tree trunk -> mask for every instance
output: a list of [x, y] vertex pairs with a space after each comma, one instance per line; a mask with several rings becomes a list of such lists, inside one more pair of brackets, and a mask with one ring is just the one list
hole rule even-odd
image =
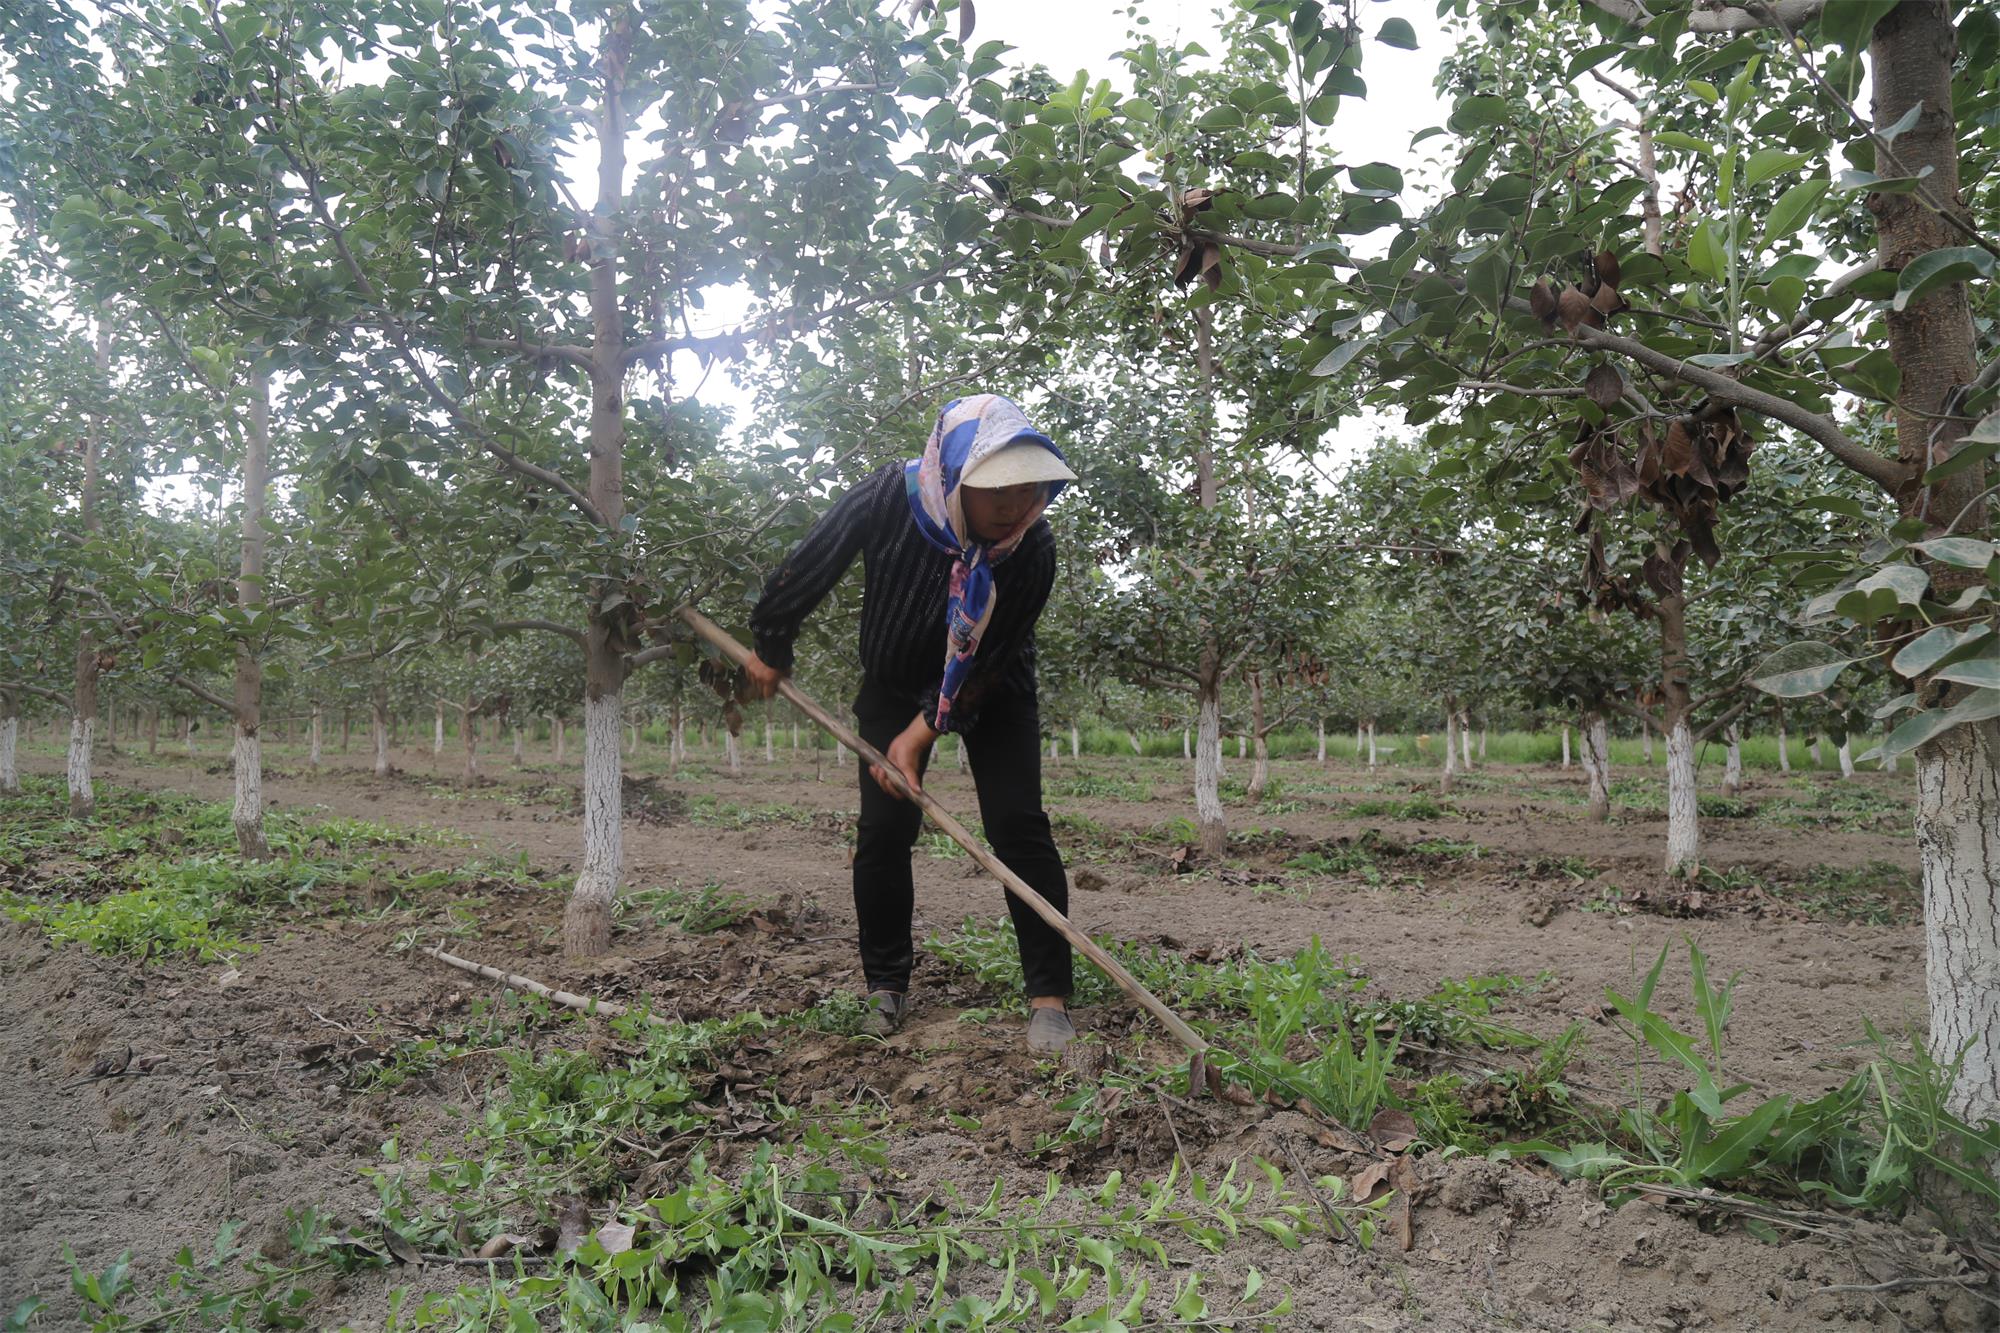
[[1060, 741], [1053, 736], [1048, 739], [1049, 751], [1049, 758], [1052, 764], [1059, 762], [1060, 758]]
[[764, 722], [764, 757], [767, 764], [775, 763], [773, 731], [772, 723], [767, 710], [767, 715]]
[[1317, 742], [1316, 761], [1319, 766], [1324, 767], [1327, 761], [1326, 737], [1324, 721], [1322, 718], [1317, 725]]
[[1561, 727], [1561, 769], [1567, 771], [1571, 766], [1572, 757], [1571, 746], [1570, 727], [1568, 723], [1564, 722]]
[[1735, 796], [1741, 792], [1743, 774], [1740, 731], [1733, 723], [1725, 730], [1726, 748], [1726, 762], [1724, 782], [1725, 795]]
[[1699, 867], [1700, 841], [1695, 748], [1690, 723], [1692, 704], [1686, 633], [1686, 600], [1683, 592], [1661, 597], [1657, 604], [1661, 647], [1662, 726], [1667, 738], [1667, 794], [1668, 832], [1665, 870], [1670, 874], [1692, 874]]
[[475, 785], [479, 778], [477, 753], [478, 737], [477, 715], [470, 705], [461, 705], [459, 709], [460, 714], [464, 760], [462, 775], [463, 784], [469, 786]]
[[524, 765], [524, 752], [522, 728], [517, 721], [510, 721], [513, 766], [518, 769]]
[[1815, 769], [1824, 768], [1823, 738], [1816, 733], [1808, 748], [1811, 762]]
[[1489, 730], [1486, 726], [1482, 725], [1479, 734], [1479, 739], [1477, 752], [1479, 761], [1483, 764], [1487, 758]]
[[193, 735], [193, 718], [189, 715], [183, 714], [180, 718], [180, 726], [181, 738], [190, 762], [195, 758], [195, 745]]
[[[97, 718], [99, 659], [93, 635], [87, 621], [79, 628], [72, 696], [72, 717], [66, 771], [70, 818], [87, 820], [95, 815], [96, 803], [91, 778], [91, 765]], [[103, 421], [99, 414], [90, 415], [83, 433], [83, 480], [79, 503], [79, 525], [87, 542], [102, 530], [96, 503], [100, 480]], [[100, 380], [108, 381], [110, 362], [110, 331], [101, 311], [97, 317], [94, 362]]]
[[[571, 957], [595, 957], [609, 948], [612, 913], [622, 871], [622, 770], [619, 751], [621, 694], [614, 690], [584, 700], [584, 759], [583, 792], [584, 859], [564, 916], [564, 948]], [[592, 652], [587, 653], [587, 674], [600, 677], [623, 670], [621, 661], [601, 651], [602, 632], [592, 634]]]
[[1458, 720], [1461, 754], [1464, 769], [1469, 775], [1472, 771], [1474, 766], [1472, 748], [1472, 739], [1469, 712], [1461, 712]]
[[739, 737], [736, 732], [724, 728], [724, 743], [729, 770], [733, 776], [741, 773]]
[[434, 716], [433, 755], [434, 759], [441, 756], [445, 736], [444, 725], [444, 704], [441, 698], [434, 702]]
[[797, 722], [790, 723], [790, 749], [795, 756], [799, 748], [799, 731]]
[[1127, 735], [1128, 743], [1136, 757], [1143, 757], [1143, 746], [1136, 733], [1128, 728]]
[[340, 738], [339, 752], [344, 755], [349, 753], [351, 730], [351, 708], [344, 704], [341, 711]]
[[1355, 755], [1358, 759], [1364, 753], [1365, 741], [1365, 731], [1366, 725], [1365, 720], [1357, 720], [1355, 747]]
[[[233, 702], [235, 733], [235, 799], [232, 816], [241, 854], [247, 859], [264, 860], [271, 856], [262, 828], [261, 717], [262, 663], [255, 646], [246, 639], [238, 639]], [[243, 506], [237, 607], [249, 617], [264, 603], [263, 579], [265, 542], [264, 518], [268, 485], [269, 435], [269, 377], [261, 366], [253, 370], [243, 466]]]
[[17, 700], [13, 694], [0, 692], [0, 794], [15, 795], [21, 792], [17, 763], [17, 744], [20, 728]]
[[315, 702], [311, 708], [309, 744], [309, 766], [316, 771], [322, 766], [322, 706]]
[[1588, 784], [1587, 819], [1601, 823], [1608, 821], [1610, 805], [1610, 767], [1608, 725], [1603, 713], [1593, 710], [1584, 712], [1579, 728], [1582, 751], [1581, 760]]
[[1079, 731], [1076, 725], [1072, 724], [1069, 729], [1070, 751], [1073, 760], [1080, 758], [1080, 738]]
[[1189, 729], [1184, 726], [1183, 731], [1183, 761], [1192, 760], [1192, 744]]
[[1923, 877], [1927, 950], [1926, 979], [1930, 1011], [1929, 1045], [1934, 1058], [1942, 1064], [1965, 1056], [1960, 1075], [1946, 1099], [1947, 1108], [1971, 1123], [2000, 1118], [2000, 929], [1996, 929], [1996, 885], [2000, 883], [2000, 723], [1988, 721], [1955, 727], [1916, 750], [1917, 790], [1916, 831]]
[[1648, 767], [1654, 763], [1654, 734], [1650, 722], [1641, 722], [1642, 731], [1643, 761]]
[[371, 697], [371, 730], [373, 746], [373, 772], [376, 777], [387, 777], [391, 771], [390, 760], [390, 722], [386, 687], [377, 685]]
[[1790, 774], [1792, 767], [1789, 756], [1787, 733], [1782, 713], [1779, 716], [1776, 733], [1779, 768], [1782, 774]]
[[1372, 769], [1378, 765], [1378, 747], [1376, 725], [1375, 721], [1371, 719], [1367, 725], [1367, 759], [1368, 767]]
[[1238, 742], [1238, 755], [1239, 761], [1248, 757], [1248, 742], [1245, 733], [1238, 732], [1235, 737]]
[[566, 761], [566, 733], [565, 722], [562, 717], [558, 716], [554, 718], [553, 742], [554, 746], [554, 762], [560, 765]]
[[957, 737], [956, 749], [956, 765], [959, 772], [969, 772], [969, 763], [964, 739], [962, 734]]
[[1208, 858], [1222, 856], [1226, 843], [1226, 820], [1220, 797], [1221, 764], [1220, 673], [1219, 652], [1212, 646], [1204, 647], [1197, 687], [1197, 732], [1195, 750], [1194, 795], [1201, 853]]
[[1458, 742], [1457, 726], [1458, 713], [1454, 702], [1448, 696], [1446, 700], [1446, 724], [1443, 749], [1443, 759], [1439, 781], [1440, 793], [1448, 796], [1453, 792], [1456, 779]]
[[1838, 749], [1838, 759], [1841, 776], [1844, 781], [1855, 777], [1856, 773], [1853, 759], [1851, 737], [1844, 735]]
[[1251, 777], [1245, 795], [1253, 802], [1261, 800], [1268, 785], [1269, 765], [1263, 690], [1260, 671], [1251, 671], [1250, 678], [1252, 728], [1255, 756]]

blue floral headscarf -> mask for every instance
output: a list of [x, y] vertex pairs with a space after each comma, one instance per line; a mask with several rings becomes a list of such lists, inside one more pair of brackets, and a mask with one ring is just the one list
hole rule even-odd
[[997, 451], [1024, 440], [1042, 446], [1061, 459], [1061, 450], [1031, 425], [1017, 404], [1000, 395], [980, 394], [946, 402], [922, 455], [904, 466], [908, 501], [917, 528], [931, 545], [954, 555], [946, 617], [947, 639], [944, 673], [936, 711], [936, 727], [943, 731], [958, 691], [967, 677], [994, 608], [993, 566], [1010, 556], [1047, 506], [1066, 487], [1063, 481], [1044, 482], [1042, 497], [1001, 540], [986, 543], [973, 536], [965, 522], [960, 491], [961, 478]]

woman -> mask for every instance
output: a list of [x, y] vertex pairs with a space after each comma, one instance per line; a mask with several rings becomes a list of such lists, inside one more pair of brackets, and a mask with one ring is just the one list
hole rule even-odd
[[[1055, 544], [1042, 512], [1074, 476], [1053, 443], [1007, 398], [983, 393], [946, 403], [921, 458], [887, 465], [866, 477], [825, 514], [770, 578], [750, 619], [756, 649], [745, 665], [752, 694], [768, 699], [791, 668], [799, 626], [844, 574], [857, 552], [864, 553], [865, 577], [859, 648], [863, 679], [854, 707], [861, 734], [916, 787], [939, 735], [956, 732], [968, 751], [987, 837], [998, 857], [1059, 910], [1067, 911], [1067, 881], [1042, 805], [1033, 630], [1053, 585]], [[880, 768], [861, 773], [861, 804], [852, 880], [871, 1032], [890, 1035], [904, 1023], [913, 957], [911, 852], [923, 822], [921, 809], [901, 797]], [[1062, 936], [1009, 894], [1029, 1000], [1028, 1048], [1040, 1054], [1058, 1054], [1075, 1035], [1065, 1007], [1071, 988], [1072, 953]]]

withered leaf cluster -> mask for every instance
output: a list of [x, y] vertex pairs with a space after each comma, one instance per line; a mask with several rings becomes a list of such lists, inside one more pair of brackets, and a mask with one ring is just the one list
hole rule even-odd
[[1559, 324], [1572, 336], [1580, 326], [1604, 329], [1607, 317], [1630, 308], [1619, 292], [1620, 271], [1617, 257], [1606, 249], [1586, 259], [1586, 275], [1581, 283], [1552, 285], [1546, 278], [1538, 279], [1530, 291], [1528, 299], [1532, 313], [1552, 330]]
[[1631, 428], [1639, 439], [1636, 454], [1628, 456], [1617, 423], [1581, 422], [1570, 458], [1584, 484], [1589, 503], [1576, 527], [1592, 535], [1585, 584], [1594, 605], [1638, 610], [1636, 590], [1610, 572], [1594, 517], [1639, 495], [1672, 517], [1684, 536], [1671, 550], [1650, 555], [1642, 570], [1645, 583], [1660, 597], [1679, 592], [1686, 558], [1692, 552], [1712, 567], [1721, 557], [1713, 532], [1721, 506], [1747, 486], [1755, 443], [1732, 410], [1712, 408], [1668, 419], [1663, 430], [1646, 420]]
[[1199, 276], [1212, 290], [1220, 288], [1222, 280], [1220, 243], [1188, 236], [1185, 230], [1193, 221], [1196, 214], [1211, 209], [1216, 192], [1207, 189], [1195, 188], [1183, 192], [1180, 208], [1181, 216], [1180, 248], [1175, 271], [1176, 286], [1185, 288]]

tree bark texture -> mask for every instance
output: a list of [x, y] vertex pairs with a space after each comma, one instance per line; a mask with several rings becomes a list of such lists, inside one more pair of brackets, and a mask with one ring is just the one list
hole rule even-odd
[[1219, 656], [1212, 646], [1203, 649], [1202, 667], [1198, 676], [1197, 709], [1193, 789], [1202, 855], [1219, 858], [1226, 844], [1226, 819], [1220, 796], [1221, 765], [1220, 672]]
[[1724, 783], [1725, 794], [1733, 796], [1741, 792], [1743, 773], [1740, 731], [1732, 725], [1725, 729], [1726, 747], [1726, 761]]
[[1700, 841], [1697, 794], [1695, 743], [1685, 715], [1674, 721], [1667, 733], [1667, 784], [1668, 830], [1665, 870], [1671, 874], [1691, 874], [1699, 867]]
[[20, 728], [20, 721], [12, 695], [0, 695], [0, 794], [19, 794], [21, 790], [17, 762], [17, 746]]
[[373, 772], [378, 777], [385, 777], [390, 773], [389, 750], [389, 719], [385, 688], [377, 686], [371, 699], [371, 727], [373, 746]]
[[[262, 830], [261, 717], [262, 662], [256, 647], [246, 636], [236, 641], [233, 704], [235, 775], [235, 797], [232, 816], [241, 854], [247, 859], [266, 860], [271, 854]], [[248, 617], [264, 603], [263, 579], [266, 535], [264, 526], [269, 464], [269, 379], [263, 368], [252, 371], [242, 476], [243, 504], [237, 606]]]
[[1251, 671], [1250, 676], [1250, 687], [1254, 760], [1251, 777], [1246, 793], [1249, 800], [1258, 801], [1262, 799], [1269, 780], [1269, 763], [1263, 690], [1260, 671]]
[[1587, 819], [1601, 823], [1607, 821], [1610, 807], [1609, 785], [1611, 771], [1607, 720], [1601, 712], [1590, 711], [1585, 713], [1579, 728], [1582, 747], [1582, 763], [1588, 783]]

